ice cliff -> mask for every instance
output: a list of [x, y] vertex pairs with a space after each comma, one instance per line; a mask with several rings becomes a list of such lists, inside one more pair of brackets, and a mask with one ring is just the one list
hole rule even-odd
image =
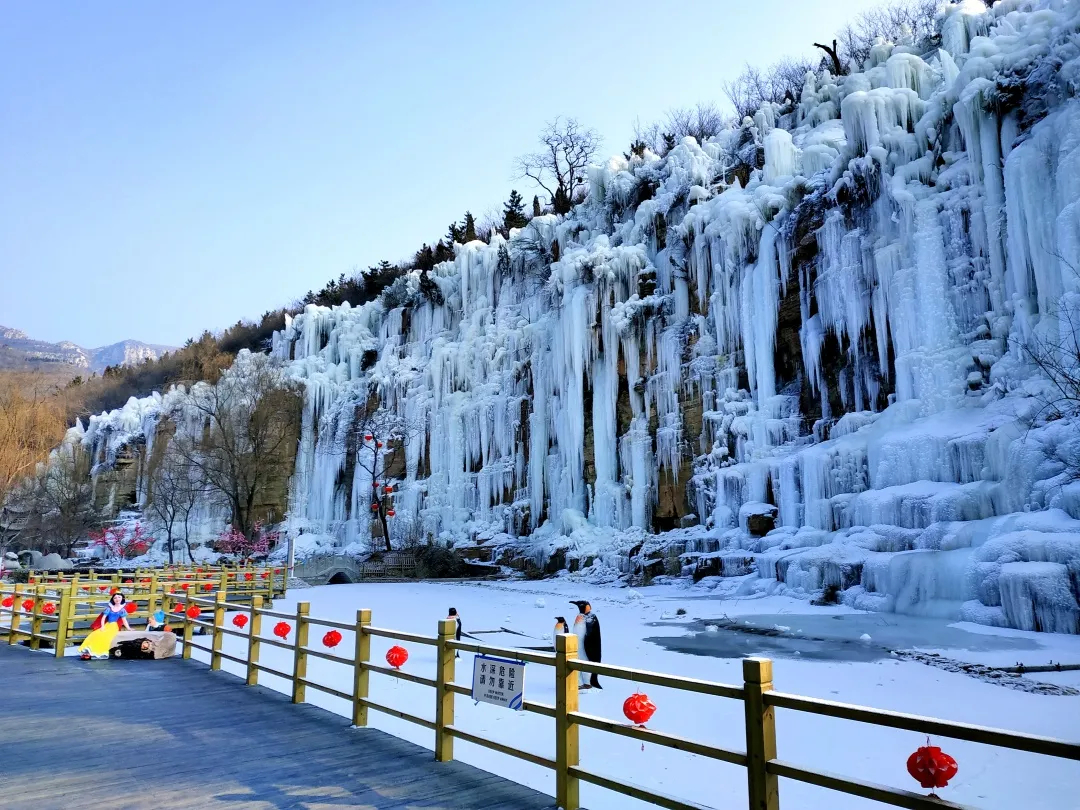
[[[346, 546], [368, 541], [371, 482], [349, 457], [356, 413], [376, 403], [418, 431], [407, 444], [395, 500], [394, 536], [498, 544], [541, 559], [554, 554], [629, 571], [660, 549], [677, 552], [682, 574], [738, 578], [743, 591], [833, 592], [859, 608], [940, 615], [1029, 629], [1080, 632], [1080, 422], [1045, 418], [1057, 393], [1032, 361], [1032, 354], [1072, 339], [1080, 295], [1080, 2], [1001, 0], [992, 8], [967, 0], [942, 8], [937, 42], [878, 43], [859, 72], [808, 74], [800, 99], [763, 109], [705, 144], [686, 139], [661, 158], [647, 150], [591, 169], [588, 198], [567, 217], [541, 216], [508, 238], [457, 245], [455, 260], [403, 278], [379, 300], [355, 308], [310, 306], [275, 336], [273, 352], [307, 388], [303, 430], [292, 485], [290, 526]], [[80, 439], [98, 452], [131, 433], [153, 432], [153, 400], [92, 420]]]

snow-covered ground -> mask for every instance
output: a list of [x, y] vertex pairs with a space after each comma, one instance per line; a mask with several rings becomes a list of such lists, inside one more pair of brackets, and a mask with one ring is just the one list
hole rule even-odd
[[[605, 662], [737, 684], [742, 682], [739, 659], [680, 653], [646, 638], [683, 638], [708, 619], [775, 616], [778, 627], [819, 636], [823, 615], [857, 615], [845, 606], [821, 608], [793, 598], [723, 599], [703, 589], [674, 585], [635, 589], [586, 585], [567, 579], [509, 583], [335, 585], [291, 591], [274, 608], [290, 613], [298, 600], [311, 602], [311, 616], [353, 622], [358, 608], [372, 608], [374, 625], [432, 635], [450, 606], [458, 608], [466, 632], [507, 628], [536, 638], [519, 637], [522, 647], [545, 644], [558, 614], [571, 619], [576, 611], [569, 599], [589, 599], [602, 624]], [[1070, 739], [1080, 738], [1080, 697], [1034, 695], [997, 686], [964, 675], [890, 657], [886, 651], [879, 660], [814, 660], [796, 654], [774, 660], [775, 687], [781, 691]], [[945, 739], [934, 739], [960, 763], [957, 778], [939, 794], [949, 800], [978, 807], [1059, 810], [1078, 806], [1080, 763]], [[906, 757], [926, 739], [918, 734], [781, 710], [777, 714], [778, 752], [782, 760], [908, 789], [918, 789], [905, 770]], [[746, 807], [745, 771], [738, 767], [585, 729], [581, 731], [583, 767], [722, 810]], [[865, 613], [867, 620], [882, 621], [881, 640], [913, 632], [927, 640], [918, 648], [941, 651], [953, 658], [995, 664], [1080, 663], [1080, 638], [959, 624], [904, 626], [909, 617]], [[649, 686], [643, 688], [659, 708], [649, 727], [739, 750], [745, 749], [742, 703]], [[514, 712], [457, 698], [455, 726], [545, 756], [554, 757], [554, 722], [536, 714]], [[554, 775], [545, 769], [457, 741], [455, 757], [553, 795]], [[371, 678], [371, 699], [433, 719], [434, 695], [430, 689], [376, 675]], [[859, 799], [782, 779], [780, 790], [786, 807], [839, 809], [871, 806]], [[621, 705], [635, 685], [602, 677], [603, 691], [582, 692], [582, 711], [623, 721]], [[647, 806], [590, 785], [582, 785], [582, 802], [590, 810], [625, 810]], [[372, 711], [371, 725], [431, 749], [433, 733]], [[554, 703], [553, 670], [528, 664], [526, 698], [550, 704]], [[311, 658], [308, 673], [313, 680], [350, 691], [349, 670], [334, 663]], [[404, 670], [434, 677], [433, 647], [406, 644], [410, 656]], [[264, 646], [261, 661], [289, 672], [292, 657], [285, 651]], [[308, 701], [347, 716], [347, 703], [309, 689]], [[1064, 685], [1080, 686], [1080, 672], [1033, 677]], [[462, 654], [455, 680], [466, 684], [471, 676], [472, 655]], [[759, 653], [766, 641], [742, 633], [748, 655]], [[392, 642], [375, 638], [371, 656], [380, 662]], [[228, 636], [224, 651], [243, 656], [245, 642]], [[318, 651], [325, 630], [312, 626], [309, 645]], [[353, 636], [347, 632], [337, 651], [351, 655]], [[285, 691], [284, 680], [263, 675], [263, 684]], [[270, 639], [274, 621], [264, 621], [263, 633]], [[859, 618], [851, 627], [861, 636], [865, 629]], [[239, 672], [240, 668], [226, 662], [225, 670]], [[843, 642], [843, 628], [831, 636]]]

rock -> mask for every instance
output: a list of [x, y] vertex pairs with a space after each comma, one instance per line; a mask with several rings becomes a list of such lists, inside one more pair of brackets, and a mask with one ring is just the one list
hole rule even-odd
[[541, 598], [537, 598], [535, 601], [535, 607], [541, 609], [546, 607], [546, 603], [545, 599]]

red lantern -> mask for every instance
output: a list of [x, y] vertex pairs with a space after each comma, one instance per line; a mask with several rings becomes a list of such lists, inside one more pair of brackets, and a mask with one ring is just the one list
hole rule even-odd
[[123, 584], [128, 585], [129, 585], [133, 584], [133, 580], [129, 579], [125, 579]]
[[642, 726], [652, 717], [657, 708], [653, 702], [643, 693], [635, 693], [626, 699], [623, 705], [623, 711], [625, 716], [635, 725]]
[[907, 760], [907, 769], [910, 775], [920, 783], [921, 787], [930, 789], [945, 787], [958, 771], [958, 765], [954, 758], [945, 753], [938, 747], [930, 745], [930, 740], [928, 736], [927, 745], [916, 750]]
[[371, 504], [371, 509], [374, 513], [379, 511], [379, 505], [376, 501]]
[[249, 572], [244, 575], [246, 581], [251, 581], [253, 578], [253, 574]]
[[387, 511], [387, 517], [394, 517], [396, 513], [393, 509], [391, 509]]
[[243, 614], [239, 614], [233, 617], [232, 624], [238, 628], [243, 629], [248, 622], [248, 617]]
[[203, 588], [207, 592], [211, 591], [214, 587], [212, 583], [206, 583]]
[[42, 608], [42, 612], [46, 615], [53, 615], [56, 611], [56, 605], [51, 602], [46, 602]]
[[269, 576], [270, 576], [268, 572], [264, 572], [261, 574], [261, 578], [265, 580], [269, 578]]
[[0, 605], [6, 608], [12, 608], [14, 601], [14, 596], [6, 596], [1, 602], [0, 600]]
[[281, 621], [276, 624], [273, 631], [275, 635], [284, 640], [289, 634], [291, 630], [291, 626], [287, 622]]
[[383, 447], [383, 443], [381, 442], [376, 442], [376, 446], [377, 448], [381, 448]]
[[177, 614], [183, 614], [184, 612], [184, 605], [177, 603], [174, 608], [174, 612]]
[[125, 605], [125, 610], [129, 615], [134, 614], [137, 610], [137, 603], [133, 602], [127, 602]]
[[275, 575], [280, 574], [282, 573], [282, 569], [276, 568], [272, 571]]
[[384, 488], [384, 492], [387, 494], [391, 494], [393, 491], [393, 486], [391, 485], [386, 485]]
[[334, 648], [342, 641], [342, 634], [336, 630], [331, 630], [325, 634], [322, 641], [324, 645], [329, 648]]
[[196, 571], [198, 573], [202, 573], [205, 571], [201, 568], [197, 568]]
[[34, 600], [30, 599], [25, 599], [21, 604], [23, 611], [28, 612], [32, 611], [34, 606]]
[[187, 591], [190, 587], [190, 583], [182, 583], [180, 587], [183, 591]]
[[28, 584], [35, 584], [37, 580], [33, 577], [29, 577], [28, 580]]
[[364, 440], [367, 441], [371, 441], [373, 437], [371, 434], [365, 434], [364, 436]]
[[388, 650], [386, 654], [386, 660], [393, 668], [398, 669], [405, 664], [408, 658], [408, 653], [406, 649], [400, 646], [395, 645]]
[[98, 592], [103, 592], [107, 590], [107, 586], [103, 585], [102, 585], [98, 587]]
[[193, 605], [187, 609], [186, 614], [189, 619], [194, 620], [198, 619], [201, 614], [201, 609], [197, 605]]

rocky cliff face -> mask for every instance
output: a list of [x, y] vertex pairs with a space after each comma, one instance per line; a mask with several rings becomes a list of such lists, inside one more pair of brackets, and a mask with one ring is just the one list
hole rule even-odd
[[1014, 1], [949, 5], [934, 43], [879, 43], [860, 72], [808, 75], [800, 100], [769, 106], [703, 145], [687, 138], [662, 157], [647, 152], [593, 168], [587, 200], [566, 217], [541, 216], [509, 237], [457, 246], [455, 260], [399, 280], [381, 299], [360, 307], [308, 308], [275, 337], [273, 353], [306, 388], [304, 415], [290, 499], [289, 526], [339, 549], [370, 542], [372, 477], [357, 460], [357, 421], [373, 401], [409, 435], [393, 496], [395, 542], [427, 537], [462, 544], [483, 542], [494, 557], [590, 568], [591, 576], [684, 574], [738, 593], [831, 593], [860, 608], [940, 615], [1019, 627], [1076, 632], [1080, 629], [1080, 429], [1071, 410], [1045, 419], [1055, 392], [1036, 360], [1046, 350], [1071, 369], [1080, 365], [1066, 350], [1080, 301], [1080, 100], [1080, 4]]

